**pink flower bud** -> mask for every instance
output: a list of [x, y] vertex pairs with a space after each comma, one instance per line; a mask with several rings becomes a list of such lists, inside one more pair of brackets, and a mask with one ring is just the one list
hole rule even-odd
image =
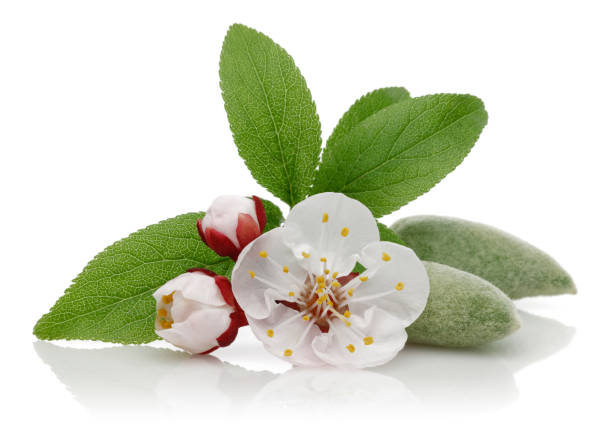
[[168, 342], [193, 354], [205, 354], [232, 343], [236, 337], [238, 329], [248, 323], [242, 310], [236, 303], [228, 279], [205, 269], [192, 269], [165, 283], [153, 295], [156, 301], [157, 314], [155, 324], [156, 333]]
[[262, 233], [266, 224], [266, 216], [263, 204], [257, 196], [250, 198], [238, 196], [227, 195], [218, 197], [212, 204], [206, 213], [205, 217], [197, 222], [198, 231], [203, 241], [212, 249], [220, 255], [230, 257], [235, 261], [243, 248]]

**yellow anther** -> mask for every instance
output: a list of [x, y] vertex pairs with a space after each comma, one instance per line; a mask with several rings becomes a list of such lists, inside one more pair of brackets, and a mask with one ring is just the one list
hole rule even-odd
[[322, 217], [322, 221], [323, 223], [327, 223], [329, 219], [329, 217], [328, 213], [324, 213]]
[[400, 291], [404, 289], [404, 283], [402, 282], [398, 282], [396, 286], [395, 287], [396, 290]]
[[263, 250], [259, 252], [259, 256], [262, 258], [266, 258], [268, 256], [267, 251]]
[[268, 337], [272, 338], [274, 335], [274, 331], [272, 329], [268, 329], [266, 333]]
[[355, 352], [355, 346], [352, 344], [350, 344], [346, 346], [346, 349], [350, 352], [352, 353]]
[[316, 293], [321, 294], [325, 293], [324, 292], [324, 288], [320, 287], [316, 290]]
[[310, 316], [308, 315], [304, 315], [303, 318], [304, 321], [308, 321], [310, 320]]
[[337, 288], [341, 286], [339, 282], [334, 280], [331, 284], [332, 287]]
[[331, 300], [327, 300], [327, 305], [331, 306], [332, 308], [334, 305], [334, 304]]
[[330, 270], [329, 269], [325, 269], [324, 272], [327, 276], [330, 272]]
[[390, 261], [391, 259], [390, 255], [385, 252], [383, 252], [382, 256], [382, 260], [386, 262]]
[[323, 276], [317, 276], [316, 280], [318, 284], [324, 284], [325, 282], [325, 277]]
[[332, 278], [336, 279], [338, 275], [338, 272], [334, 272], [332, 275]]
[[322, 257], [321, 256], [320, 261], [324, 263], [327, 262], [327, 258], [326, 257]]
[[343, 237], [347, 237], [349, 233], [349, 228], [345, 227], [341, 230], [341, 234]]
[[289, 272], [289, 268], [287, 266], [283, 266], [283, 271], [284, 273], [288, 273]]
[[309, 258], [310, 256], [310, 254], [304, 251], [303, 253], [302, 251], [302, 256], [305, 258]]
[[370, 345], [374, 342], [373, 337], [369, 336], [368, 337], [364, 337], [363, 341], [365, 346]]
[[291, 349], [286, 349], [284, 352], [284, 356], [287, 357], [288, 357], [292, 356], [293, 352]]
[[255, 273], [253, 271], [249, 271], [249, 276], [250, 274], [251, 278], [255, 278]]
[[345, 316], [343, 317], [350, 318], [351, 314], [349, 310], [346, 310], [343, 315]]
[[367, 281], [368, 280], [368, 276], [362, 276], [358, 278], [363, 282]]
[[166, 317], [167, 315], [167, 310], [162, 308], [157, 311], [157, 315], [160, 317]]
[[350, 288], [347, 292], [350, 297], [351, 295], [351, 298], [354, 294], [354, 288]]
[[326, 301], [327, 297], [325, 296], [321, 296], [323, 297], [319, 297], [316, 303], [319, 305], [322, 305], [323, 302]]
[[294, 297], [295, 296], [295, 292], [291, 291], [287, 294], [291, 297]]
[[351, 322], [349, 321], [345, 321], [345, 325], [348, 327], [352, 326], [351, 325]]
[[164, 320], [160, 322], [160, 323], [163, 329], [168, 329], [172, 327], [173, 322], [171, 321]]
[[169, 304], [173, 302], [173, 295], [174, 295], [176, 291], [174, 291], [170, 293], [170, 294], [162, 296], [162, 298], [161, 299], [164, 304]]

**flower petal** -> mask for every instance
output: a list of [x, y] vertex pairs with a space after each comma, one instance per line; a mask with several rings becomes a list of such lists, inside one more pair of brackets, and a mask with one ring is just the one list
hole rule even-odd
[[[361, 203], [342, 194], [329, 192], [315, 195], [304, 200], [292, 208], [285, 222], [284, 241], [292, 249], [295, 256], [301, 260], [306, 269], [315, 274], [320, 274], [322, 270], [321, 258], [325, 258], [327, 262], [327, 268], [342, 275], [349, 273], [353, 269], [358, 252], [368, 243], [379, 240], [379, 233], [376, 221], [369, 209]], [[311, 257], [303, 258], [304, 252]]]
[[202, 273], [193, 272], [182, 274], [167, 282], [157, 290], [153, 295], [159, 305], [162, 296], [175, 292], [175, 295], [179, 293], [184, 297], [203, 304], [211, 306], [224, 306], [226, 303], [219, 290], [215, 282], [214, 278]]
[[232, 272], [232, 287], [236, 300], [248, 316], [257, 319], [262, 319], [271, 313], [275, 300], [283, 300], [292, 301], [289, 293], [297, 294], [302, 288], [307, 276], [306, 270], [299, 266], [296, 258], [282, 241], [282, 228], [276, 228], [262, 235], [249, 244], [241, 253]]
[[314, 338], [321, 333], [318, 327], [311, 321], [305, 321], [300, 313], [281, 304], [277, 304], [272, 310], [271, 314], [266, 319], [256, 319], [248, 317], [249, 323], [255, 335], [264, 345], [269, 352], [295, 365], [302, 366], [320, 366], [324, 364], [313, 352], [311, 344]]
[[174, 345], [194, 354], [204, 352], [218, 345], [216, 338], [226, 331], [231, 321], [230, 315], [234, 310], [226, 305], [225, 307], [208, 307], [195, 312], [191, 312], [188, 318], [181, 322], [175, 322], [171, 328], [156, 330], [156, 334]]
[[405, 328], [418, 318], [425, 308], [429, 292], [429, 279], [423, 264], [411, 249], [392, 242], [375, 242], [366, 246], [360, 255], [359, 261], [367, 269], [359, 276], [368, 279], [364, 282], [358, 278], [351, 281], [347, 286], [355, 286], [354, 295], [350, 300], [349, 304], [351, 312], [360, 312], [371, 306], [377, 306], [402, 321]]
[[337, 367], [358, 368], [377, 366], [392, 360], [404, 346], [407, 338], [407, 334], [400, 321], [395, 317], [375, 307], [370, 307], [362, 316], [351, 314], [351, 326], [347, 327], [341, 320], [334, 320], [330, 329], [329, 333], [320, 335], [313, 340], [312, 345], [315, 354], [326, 363]]
[[254, 202], [249, 198], [241, 196], [229, 195], [222, 195], [215, 199], [207, 211], [203, 220], [203, 228], [210, 227], [215, 229], [226, 236], [233, 243], [236, 248], [240, 247], [236, 232], [238, 223], [238, 215], [241, 213], [249, 215], [259, 225]]

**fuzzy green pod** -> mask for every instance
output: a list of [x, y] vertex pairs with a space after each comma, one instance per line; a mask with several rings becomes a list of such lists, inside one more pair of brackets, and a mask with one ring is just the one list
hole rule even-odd
[[505, 232], [487, 225], [449, 217], [433, 216], [414, 216], [399, 220], [390, 227], [423, 260], [445, 264], [478, 276], [492, 283], [513, 299], [541, 295], [576, 294], [576, 288], [571, 277], [552, 257], [533, 246]]
[[452, 347], [467, 347], [481, 345], [501, 339], [519, 329], [520, 321], [518, 314], [512, 302], [503, 292], [483, 279], [463, 271], [439, 263], [424, 262], [430, 281], [430, 292], [426, 308], [422, 314], [407, 330], [409, 342]]

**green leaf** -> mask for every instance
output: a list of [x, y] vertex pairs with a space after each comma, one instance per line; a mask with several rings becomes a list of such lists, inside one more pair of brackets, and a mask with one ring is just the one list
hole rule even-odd
[[325, 150], [313, 187], [313, 194], [328, 191], [341, 192], [364, 203], [378, 217], [394, 211], [430, 189], [460, 164], [477, 140], [487, 121], [487, 114], [481, 100], [471, 95], [440, 94], [409, 99], [389, 106], [362, 121], [354, 127], [334, 145]]
[[[39, 339], [86, 339], [122, 343], [145, 343], [158, 339], [154, 332], [155, 304], [152, 293], [167, 281], [194, 267], [203, 267], [230, 278], [234, 262], [230, 259], [220, 257], [202, 242], [197, 232], [196, 221], [205, 215], [201, 212], [181, 215], [161, 222], [138, 231], [108, 247], [91, 261], [51, 309], [35, 324], [34, 333]], [[268, 220], [266, 230], [279, 226], [282, 220], [282, 213], [272, 203], [263, 200]]]
[[399, 220], [391, 227], [408, 246], [412, 248], [421, 259], [442, 263], [478, 276], [490, 282], [514, 299], [530, 296], [576, 293], [576, 288], [571, 277], [552, 257], [533, 246], [507, 233], [493, 227], [456, 218], [435, 216], [415, 216]]
[[267, 232], [270, 230], [280, 226], [284, 222], [284, 218], [281, 210], [276, 205], [269, 201], [264, 199], [261, 199], [266, 214], [267, 222], [263, 232]]
[[293, 60], [286, 51], [266, 36], [246, 26], [236, 24], [231, 26], [225, 38], [221, 55], [220, 68], [221, 87], [226, 110], [231, 129], [240, 154], [255, 179], [272, 193], [291, 206], [304, 199], [312, 183], [315, 170], [319, 161], [321, 146], [321, 128], [315, 105], [305, 81]]
[[134, 233], [108, 247], [91, 261], [50, 311], [39, 320], [34, 329], [34, 334], [41, 339], [87, 339], [123, 343], [145, 343], [157, 339], [154, 329], [155, 305], [152, 293], [167, 281], [194, 267], [205, 267], [219, 274], [229, 276], [234, 263], [228, 258], [221, 258], [203, 243], [197, 233], [196, 220], [203, 217], [205, 213], [188, 213], [150, 226]]
[[448, 266], [436, 263], [424, 262], [430, 281], [430, 293], [425, 310], [417, 320], [407, 328], [408, 341], [418, 343], [452, 347], [462, 347], [482, 345], [502, 338], [518, 330], [520, 326], [520, 320], [514, 305], [506, 295], [495, 286], [476, 276]]
[[386, 241], [401, 244], [399, 245], [407, 246], [395, 232], [385, 225], [379, 222], [377, 222], [381, 242], [382, 241]]
[[355, 126], [359, 123], [382, 109], [391, 105], [410, 98], [409, 92], [404, 87], [388, 87], [374, 90], [366, 94], [356, 101], [342, 117], [325, 144], [327, 148], [334, 145]]

